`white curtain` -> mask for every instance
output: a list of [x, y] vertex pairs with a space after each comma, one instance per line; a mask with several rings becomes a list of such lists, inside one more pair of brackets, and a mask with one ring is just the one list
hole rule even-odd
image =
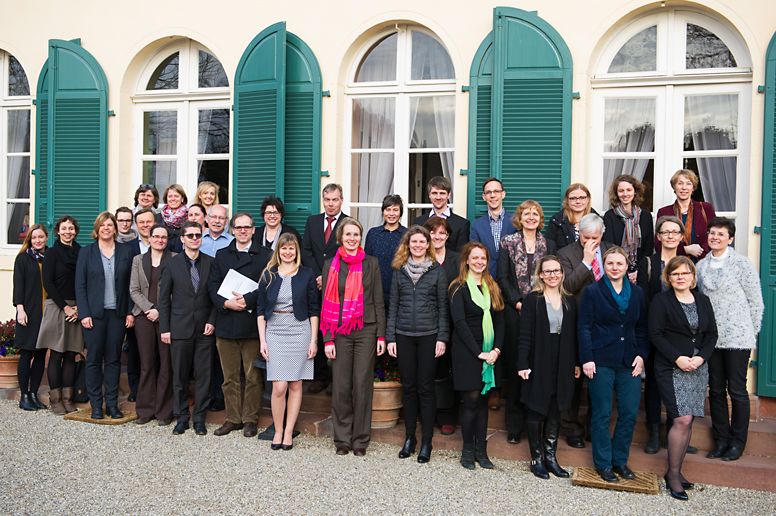
[[[447, 96], [445, 97], [433, 97], [435, 126], [440, 147], [454, 147], [454, 97]], [[453, 184], [453, 152], [440, 152], [440, 159], [444, 175]]]
[[[353, 149], [394, 149], [395, 115], [395, 97], [354, 99], [354, 127]], [[394, 178], [394, 152], [389, 152], [355, 153], [353, 174], [357, 174], [357, 197], [353, 200], [360, 203], [381, 203], [383, 198], [393, 190]], [[366, 229], [383, 224], [381, 210], [363, 209], [359, 213], [359, 219]]]
[[[623, 99], [612, 98], [606, 99], [605, 138], [604, 152], [654, 152], [655, 129], [654, 125], [655, 109], [655, 100], [651, 98], [637, 99]], [[604, 159], [604, 191], [608, 188], [615, 177], [622, 174], [629, 174], [643, 181], [650, 159], [628, 159]]]
[[[411, 99], [410, 106], [410, 146], [415, 149], [420, 148], [454, 148], [454, 98], [450, 96], [434, 96], [432, 97], [416, 97]], [[454, 153], [450, 151], [442, 151], [438, 153], [443, 175], [453, 183], [453, 167]], [[427, 199], [421, 199], [420, 202], [427, 202]], [[410, 177], [411, 181], [416, 178]]]
[[[145, 121], [146, 143], [144, 153], [156, 155], [177, 155], [177, 111], [154, 111], [144, 113]], [[153, 174], [148, 178], [149, 182], [155, 184], [160, 193], [169, 185], [176, 182], [176, 161], [153, 161], [151, 165]]]
[[[685, 100], [686, 131], [689, 130], [692, 138], [693, 146], [696, 151], [736, 149], [735, 122], [738, 118], [738, 95], [715, 95], [713, 96], [688, 96]], [[736, 157], [697, 158], [698, 171], [705, 200], [711, 203], [717, 211], [735, 211], [736, 181], [737, 162]]]
[[[7, 198], [14, 199], [24, 199], [25, 203], [8, 203], [8, 225], [7, 229], [8, 243], [21, 243], [29, 223], [29, 204], [27, 200], [30, 196], [30, 162], [29, 157], [16, 156], [7, 158], [8, 171], [7, 186], [8, 184]], [[30, 152], [30, 110], [8, 110], [8, 139], [7, 148], [9, 152]]]

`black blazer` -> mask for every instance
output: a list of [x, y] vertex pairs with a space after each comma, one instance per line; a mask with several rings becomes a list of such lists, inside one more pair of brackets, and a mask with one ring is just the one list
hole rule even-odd
[[637, 284], [643, 289], [647, 296], [647, 298], [650, 302], [657, 295], [663, 291], [663, 284], [661, 278], [663, 270], [661, 255], [659, 251], [652, 255], [643, 257], [639, 262], [638, 267]]
[[[520, 315], [520, 334], [517, 352], [517, 371], [531, 369], [528, 381], [523, 383], [520, 400], [530, 409], [545, 415], [548, 413], [552, 393], [555, 392], [559, 409], [564, 410], [570, 408], [574, 390], [574, 368], [577, 363], [576, 328], [577, 311], [575, 297], [569, 296], [563, 299], [563, 316], [557, 360], [553, 363], [549, 340], [550, 330], [545, 297], [532, 291], [524, 300]], [[552, 379], [556, 379], [556, 384], [552, 385]]]
[[675, 362], [679, 356], [693, 357], [695, 347], [699, 350], [699, 354], [707, 363], [715, 347], [718, 334], [713, 309], [709, 298], [700, 292], [693, 291], [698, 314], [699, 324], [697, 332], [693, 333], [680, 303], [671, 289], [654, 297], [650, 306], [649, 323], [649, 332], [651, 341], [657, 352], [655, 356], [656, 361], [662, 362], [664, 366], [676, 367]]
[[[564, 275], [564, 288], [573, 295], [579, 295], [586, 286], [595, 282], [595, 277], [592, 271], [583, 263], [584, 251], [580, 241], [578, 241], [563, 248], [558, 251], [558, 256]], [[612, 244], [602, 241], [600, 245], [601, 253], [602, 258], [604, 253]], [[603, 273], [603, 263], [601, 263], [601, 269]]]
[[14, 343], [19, 349], [28, 350], [35, 350], [40, 326], [42, 320], [43, 312], [42, 272], [37, 260], [26, 252], [22, 252], [16, 256], [13, 273], [13, 290], [12, 297], [14, 306], [23, 305], [28, 318], [27, 326], [23, 326], [15, 322], [15, 339]]
[[[641, 230], [641, 244], [637, 253], [637, 263], [642, 257], [652, 255], [654, 248], [654, 234], [652, 213], [649, 210], [642, 208], [639, 222], [639, 226]], [[615, 214], [614, 209], [609, 209], [604, 215], [605, 233], [604, 231], [603, 240], [617, 246], [621, 246], [625, 227], [623, 220]]]
[[[309, 267], [301, 266], [291, 280], [293, 310], [295, 318], [301, 322], [312, 317], [319, 317], [320, 313], [319, 293], [317, 288], [316, 277]], [[282, 281], [277, 274], [277, 268], [272, 268], [273, 277], [266, 271], [259, 282], [256, 316], [264, 316], [265, 320], [270, 320], [273, 314]]]
[[[294, 227], [285, 223], [281, 223], [280, 231], [276, 237], [277, 238], [283, 234], [290, 233], [296, 236], [297, 240], [301, 247], [302, 241], [302, 237]], [[256, 228], [253, 237], [253, 241], [259, 245], [271, 249], [271, 246], [264, 246], [263, 235], [266, 225], [261, 226]]]
[[[564, 210], [562, 209], [551, 217], [546, 229], [546, 238], [554, 242], [556, 250], [560, 249], [577, 241], [575, 227], [565, 216]], [[590, 213], [598, 214], [593, 208]]]
[[[89, 317], [102, 318], [104, 313], [105, 277], [98, 241], [81, 249], [78, 257], [76, 267], [75, 289], [79, 320]], [[129, 286], [133, 256], [131, 246], [116, 243], [114, 255], [115, 270], [114, 271], [116, 302], [116, 313], [122, 317], [132, 314], [133, 304], [130, 299]]]
[[215, 324], [215, 309], [208, 294], [208, 284], [213, 258], [203, 253], [199, 254], [197, 265], [200, 276], [199, 289], [195, 292], [192, 285], [188, 258], [184, 253], [176, 255], [169, 259], [160, 279], [160, 295], [158, 309], [160, 313], [160, 333], [171, 332], [172, 339], [192, 339], [196, 336], [203, 334], [205, 323]]
[[336, 230], [344, 218], [349, 215], [341, 213], [332, 230], [331, 236], [328, 242], [324, 244], [324, 228], [325, 214], [322, 213], [308, 217], [305, 226], [301, 249], [302, 261], [303, 265], [312, 269], [316, 276], [321, 276], [324, 268], [324, 262], [333, 257], [336, 251], [339, 246], [336, 240]]
[[[446, 243], [446, 248], [460, 253], [464, 245], [469, 241], [470, 235], [470, 222], [466, 219], [452, 212], [451, 210], [450, 216], [446, 219], [451, 228], [451, 232]], [[412, 224], [423, 225], [429, 219], [433, 209], [415, 219]]]
[[448, 287], [458, 276], [460, 271], [460, 257], [459, 253], [446, 248], [444, 264], [442, 264], [442, 268], [446, 275]]
[[64, 310], [66, 300], [75, 300], [75, 272], [78, 255], [82, 247], [75, 240], [70, 247], [57, 240], [52, 247], [48, 249], [44, 257], [42, 266], [43, 280], [43, 285], [47, 293], [48, 298], [53, 300], [60, 309]]
[[261, 274], [272, 255], [272, 251], [253, 240], [248, 252], [237, 252], [236, 238], [225, 248], [218, 250], [212, 264], [207, 285], [210, 297], [216, 311], [216, 336], [228, 339], [258, 339], [258, 330], [256, 322], [256, 315], [249, 311], [256, 305], [258, 294], [258, 289], [244, 295], [247, 310], [237, 311], [223, 308], [227, 298], [218, 295], [218, 291], [229, 270], [232, 269], [258, 283]]

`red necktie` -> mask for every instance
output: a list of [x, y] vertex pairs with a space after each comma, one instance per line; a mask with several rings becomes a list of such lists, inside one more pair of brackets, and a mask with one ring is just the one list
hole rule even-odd
[[333, 222], [335, 221], [335, 217], [333, 216], [328, 216], [326, 217], [327, 221], [327, 225], [325, 229], [324, 236], [324, 243], [327, 244], [331, 236], [333, 227]]
[[602, 273], [599, 262], [596, 255], [591, 265], [591, 268], [594, 275], [596, 281], [599, 281], [602, 277]]

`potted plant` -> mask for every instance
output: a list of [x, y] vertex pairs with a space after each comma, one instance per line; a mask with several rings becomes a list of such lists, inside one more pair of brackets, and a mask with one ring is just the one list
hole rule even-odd
[[15, 334], [15, 321], [11, 319], [7, 321], [0, 323], [0, 388], [18, 388], [18, 376], [17, 376], [19, 357], [19, 351], [14, 344]]
[[374, 383], [371, 428], [391, 428], [396, 425], [399, 418], [399, 412], [402, 406], [402, 387], [400, 380], [397, 360], [386, 353], [376, 359], [374, 374]]

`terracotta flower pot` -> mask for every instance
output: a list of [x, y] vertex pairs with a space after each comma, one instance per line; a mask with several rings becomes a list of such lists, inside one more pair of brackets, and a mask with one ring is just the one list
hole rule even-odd
[[17, 373], [18, 369], [19, 356], [17, 355], [6, 357], [0, 357], [0, 388], [18, 388], [19, 386]]
[[399, 418], [399, 412], [402, 406], [402, 387], [401, 383], [392, 381], [374, 383], [372, 411], [371, 428], [376, 429], [380, 429], [391, 428], [395, 426]]

